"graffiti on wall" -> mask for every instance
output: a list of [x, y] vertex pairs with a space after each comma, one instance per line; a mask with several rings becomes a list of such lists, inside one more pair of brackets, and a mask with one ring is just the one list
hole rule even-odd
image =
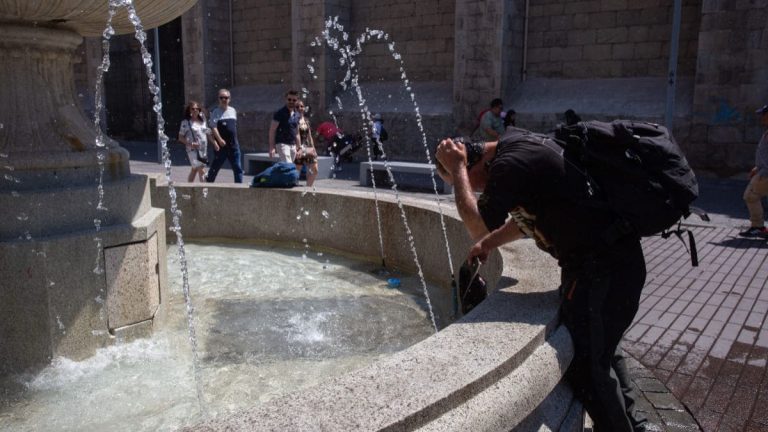
[[717, 106], [710, 122], [715, 125], [727, 125], [737, 123], [741, 121], [741, 113], [725, 99], [722, 99], [716, 102]]

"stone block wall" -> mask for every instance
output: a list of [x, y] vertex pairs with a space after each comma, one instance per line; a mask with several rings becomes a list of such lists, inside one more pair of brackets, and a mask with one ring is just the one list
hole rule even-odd
[[[532, 77], [561, 78], [604, 78], [650, 76], [666, 76], [668, 67], [669, 43], [672, 30], [673, 0], [566, 0], [530, 0], [527, 74]], [[696, 0], [683, 0], [678, 75], [694, 76], [697, 51], [697, 41], [700, 18], [701, 2]]]
[[205, 64], [205, 83], [204, 88], [206, 106], [215, 106], [218, 88], [233, 86], [230, 64], [231, 53], [230, 44], [228, 0], [206, 0], [199, 3], [204, 7], [201, 11], [204, 15], [204, 26], [203, 37], [204, 45], [203, 60]]
[[708, 0], [703, 2], [699, 43], [690, 140], [693, 144], [688, 155], [694, 165], [712, 170], [724, 175], [747, 171], [754, 163], [754, 152], [763, 130], [754, 111], [768, 102], [768, 0], [738, 1], [725, 2]]
[[[390, 41], [395, 42], [395, 48], [402, 56], [408, 78], [413, 81], [450, 81], [453, 77], [454, 43], [454, 18], [455, 0], [424, 0], [417, 2], [410, 0], [390, 0], [384, 1], [364, 0], [352, 2], [351, 21], [350, 38], [355, 38], [368, 28], [384, 31], [390, 35]], [[362, 81], [382, 80], [387, 81], [400, 80], [399, 62], [393, 59], [388, 46], [388, 42], [376, 42], [372, 40], [365, 47], [358, 60]]]
[[511, 0], [500, 2], [496, 0], [457, 0], [456, 5], [454, 30], [456, 39], [454, 56], [455, 62], [453, 81], [453, 115], [460, 128], [468, 132], [474, 129], [477, 113], [486, 108], [491, 100], [504, 94], [505, 81], [507, 77], [503, 76], [505, 60], [504, 51], [511, 46], [502, 40], [504, 31], [510, 24], [505, 12], [517, 1]]
[[292, 19], [291, 2], [284, 0], [232, 0], [233, 13], [234, 71], [236, 85], [292, 83]]

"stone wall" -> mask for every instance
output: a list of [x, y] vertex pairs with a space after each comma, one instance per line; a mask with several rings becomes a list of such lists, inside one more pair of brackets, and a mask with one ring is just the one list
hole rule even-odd
[[[566, 0], [530, 0], [527, 74], [532, 77], [563, 78], [603, 78], [649, 76], [666, 76], [668, 67], [669, 42], [672, 29], [672, 7], [675, 0], [594, 0], [584, 1]], [[683, 0], [679, 58], [679, 76], [693, 76], [695, 69], [701, 2], [694, 0]]]
[[690, 141], [695, 144], [688, 155], [694, 165], [712, 170], [724, 175], [728, 175], [748, 170], [753, 164], [756, 145], [763, 131], [754, 110], [768, 103], [768, 1], [764, 0], [727, 2], [705, 1], [702, 10], [692, 120]]
[[[409, 0], [390, 0], [386, 2], [372, 0], [354, 1], [352, 9], [350, 38], [355, 38], [367, 29], [382, 30], [390, 35], [390, 41], [395, 41], [395, 50], [400, 53], [409, 79], [413, 81], [450, 81], [453, 76], [454, 44], [454, 18], [455, 0], [424, 0], [417, 2]], [[399, 62], [394, 60], [386, 42], [378, 42], [370, 41], [358, 59], [362, 81], [387, 80], [400, 80]]]
[[233, 15], [234, 69], [235, 85], [292, 83], [292, 38], [291, 34], [292, 22], [291, 2], [284, 0], [232, 0]]
[[187, 100], [192, 99], [200, 101], [207, 107], [215, 106], [217, 93], [219, 88], [232, 86], [232, 77], [230, 63], [231, 55], [230, 44], [228, 0], [198, 0], [200, 1], [182, 16], [182, 48], [184, 52], [184, 65], [185, 95]]

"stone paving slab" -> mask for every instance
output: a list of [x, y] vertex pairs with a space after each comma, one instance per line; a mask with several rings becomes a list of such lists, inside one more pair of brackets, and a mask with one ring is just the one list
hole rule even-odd
[[[768, 311], [768, 292], [765, 288], [768, 277], [768, 244], [765, 240], [740, 238], [736, 227], [693, 227], [698, 245], [701, 266], [692, 268], [685, 246], [676, 239], [651, 238], [644, 240], [648, 277], [636, 319], [625, 335], [624, 348], [649, 369], [693, 415], [704, 431], [748, 430], [768, 431], [768, 412], [765, 408], [768, 397], [768, 377], [766, 366], [768, 359], [768, 329], [765, 324]], [[659, 396], [650, 396], [651, 401], [659, 401]], [[663, 403], [655, 408], [667, 407]]]

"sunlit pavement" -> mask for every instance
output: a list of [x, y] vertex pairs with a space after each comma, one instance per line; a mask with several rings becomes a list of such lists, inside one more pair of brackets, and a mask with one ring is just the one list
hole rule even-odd
[[[710, 213], [713, 222], [693, 227], [699, 252], [700, 267], [691, 267], [690, 256], [682, 242], [675, 237], [664, 239], [657, 237], [644, 239], [648, 276], [638, 313], [623, 342], [624, 349], [641, 364], [630, 363], [633, 378], [644, 396], [638, 405], [651, 419], [650, 430], [698, 430], [697, 421], [704, 431], [768, 431], [768, 327], [765, 322], [768, 311], [768, 292], [765, 288], [768, 278], [768, 242], [738, 237], [738, 229], [748, 224], [741, 194], [746, 181], [702, 178], [700, 198], [696, 204]], [[333, 180], [317, 180], [316, 189], [359, 189], [357, 164], [349, 163]], [[165, 168], [147, 157], [132, 157], [131, 170], [135, 173], [165, 173]], [[172, 167], [171, 179], [177, 183], [185, 183], [190, 167], [176, 155], [180, 165]], [[220, 172], [216, 183], [224, 184], [233, 182], [232, 171], [226, 166]], [[405, 195], [434, 200], [435, 194], [406, 191]], [[451, 195], [440, 195], [444, 201], [452, 201]], [[252, 177], [247, 175], [242, 188], [248, 185]]]

